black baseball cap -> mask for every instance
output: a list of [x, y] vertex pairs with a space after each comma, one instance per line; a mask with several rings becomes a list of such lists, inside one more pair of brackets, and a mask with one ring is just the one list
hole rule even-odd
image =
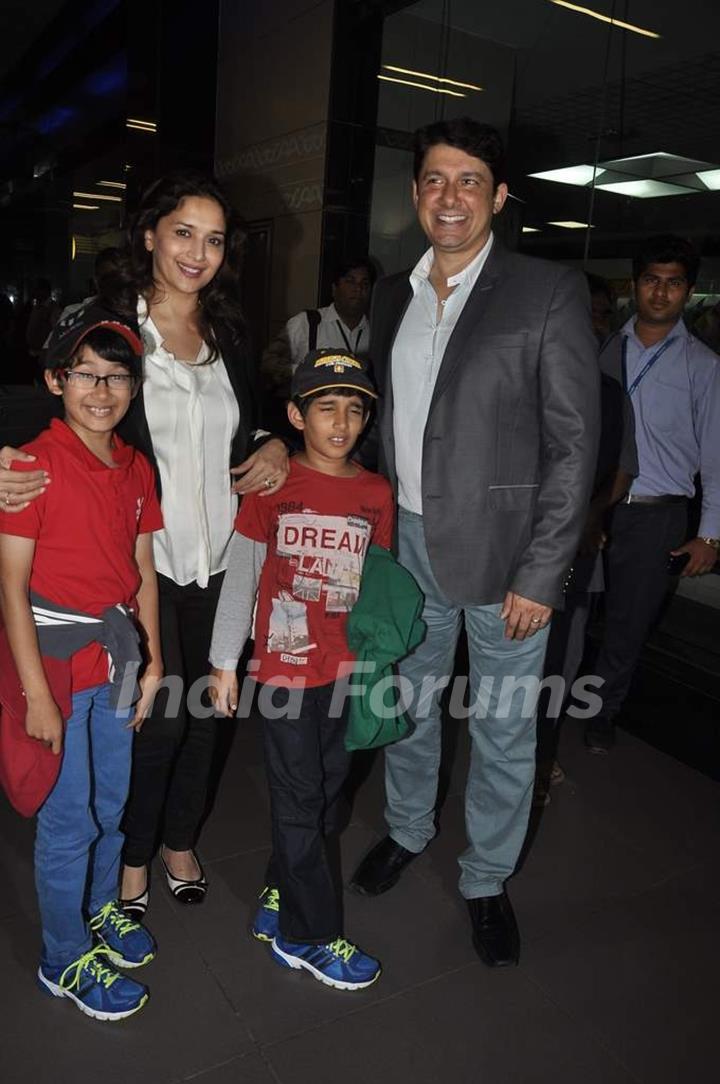
[[137, 357], [142, 357], [143, 347], [138, 328], [137, 322], [113, 312], [95, 299], [91, 299], [73, 311], [62, 317], [51, 333], [45, 350], [44, 367], [51, 369], [58, 368], [70, 360], [76, 352], [84, 338], [92, 331], [98, 328], [103, 328], [115, 332], [123, 337]]
[[301, 399], [320, 391], [331, 391], [338, 388], [349, 388], [377, 400], [378, 396], [368, 370], [367, 362], [350, 352], [333, 349], [322, 349], [309, 352], [293, 373], [291, 387], [291, 397]]

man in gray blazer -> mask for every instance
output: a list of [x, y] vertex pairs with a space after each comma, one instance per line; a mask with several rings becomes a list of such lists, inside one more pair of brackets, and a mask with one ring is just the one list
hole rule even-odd
[[518, 962], [520, 937], [504, 884], [513, 871], [526, 833], [534, 776], [535, 704], [528, 705], [521, 689], [541, 678], [549, 620], [562, 599], [563, 585], [581, 534], [594, 471], [599, 427], [599, 376], [586, 281], [576, 270], [507, 252], [492, 235], [492, 219], [507, 199], [502, 141], [494, 128], [463, 118], [429, 125], [416, 133], [413, 196], [419, 221], [432, 245], [413, 270], [379, 282], [372, 309], [370, 353], [384, 401], [380, 416], [381, 460], [398, 496], [398, 555], [425, 593], [426, 640], [399, 668], [412, 685], [412, 734], [386, 750], [386, 817], [389, 833], [365, 858], [352, 877], [354, 889], [374, 896], [394, 886], [405, 866], [433, 839], [441, 740], [440, 696], [449, 683], [462, 618], [466, 627], [470, 661], [470, 696], [469, 725], [473, 749], [464, 803], [469, 846], [461, 857], [460, 891], [469, 904], [475, 949], [491, 967]]

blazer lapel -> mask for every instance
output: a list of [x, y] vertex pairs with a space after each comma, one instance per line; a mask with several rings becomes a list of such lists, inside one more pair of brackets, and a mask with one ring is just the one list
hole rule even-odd
[[502, 250], [496, 238], [491, 251], [458, 319], [448, 342], [438, 374], [429, 410], [429, 414], [448, 385], [456, 369], [461, 362], [466, 341], [473, 330], [482, 318], [498, 281], [501, 277], [502, 261]]

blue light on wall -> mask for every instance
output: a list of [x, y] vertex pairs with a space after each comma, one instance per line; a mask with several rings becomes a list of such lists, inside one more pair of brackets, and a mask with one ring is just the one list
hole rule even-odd
[[93, 96], [104, 96], [125, 88], [127, 81], [127, 61], [124, 55], [114, 57], [105, 67], [90, 74], [83, 82], [82, 89]]
[[68, 106], [56, 106], [40, 117], [35, 121], [34, 126], [38, 132], [45, 135], [58, 130], [75, 118], [78, 114], [78, 110]]

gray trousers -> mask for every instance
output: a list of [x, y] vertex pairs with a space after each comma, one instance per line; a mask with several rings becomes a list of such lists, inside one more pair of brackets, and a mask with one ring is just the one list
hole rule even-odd
[[[535, 716], [537, 688], [542, 672], [548, 632], [547, 628], [522, 641], [506, 640], [499, 604], [463, 607], [445, 598], [431, 571], [425, 543], [422, 517], [400, 510], [398, 560], [413, 574], [425, 596], [423, 619], [428, 627], [425, 641], [399, 665], [399, 674], [413, 686], [413, 700], [407, 713], [415, 729], [405, 738], [386, 749], [386, 818], [391, 838], [407, 849], [418, 854], [435, 835], [435, 810], [441, 754], [441, 695], [452, 673], [461, 620], [465, 619], [470, 661], [470, 714], [468, 720], [472, 749], [465, 795], [465, 816], [468, 847], [460, 858], [460, 890], [465, 899], [501, 894], [504, 882], [514, 869], [526, 834], [535, 770]], [[448, 725], [463, 725], [465, 720], [450, 719]], [[459, 698], [452, 695], [450, 715]]]

